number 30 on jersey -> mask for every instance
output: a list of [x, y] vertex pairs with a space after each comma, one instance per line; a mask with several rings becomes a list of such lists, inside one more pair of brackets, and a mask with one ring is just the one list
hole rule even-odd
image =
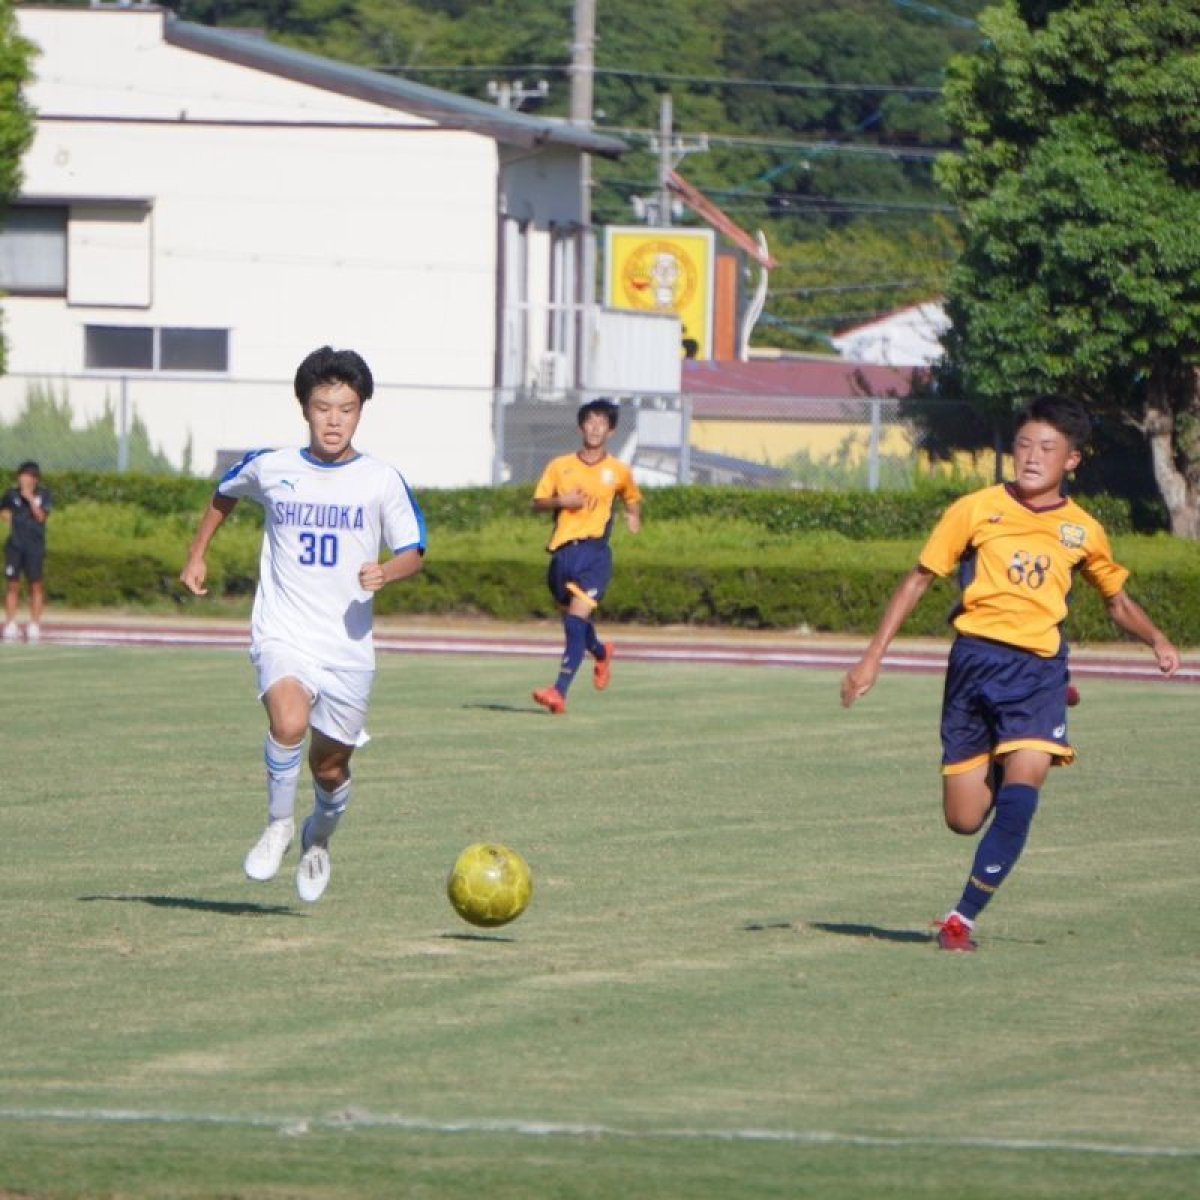
[[337, 566], [338, 559], [338, 539], [336, 534], [330, 533], [318, 534], [308, 531], [299, 533], [301, 549], [299, 564], [307, 566], [319, 565], [325, 567]]

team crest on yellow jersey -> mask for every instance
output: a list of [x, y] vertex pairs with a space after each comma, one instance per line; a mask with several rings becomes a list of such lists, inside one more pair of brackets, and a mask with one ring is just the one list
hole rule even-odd
[[606, 485], [613, 485], [616, 481], [616, 473], [610, 468], [606, 466], [601, 473], [602, 482]]
[[1060, 539], [1063, 545], [1070, 549], [1078, 549], [1084, 546], [1086, 538], [1086, 531], [1082, 526], [1070, 523], [1065, 523], [1060, 526]]

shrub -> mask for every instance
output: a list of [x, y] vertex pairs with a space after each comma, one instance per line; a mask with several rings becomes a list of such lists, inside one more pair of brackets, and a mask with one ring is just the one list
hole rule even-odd
[[[950, 497], [944, 493], [887, 498], [808, 493], [794, 495], [707, 488], [658, 490], [650, 496], [646, 531], [633, 539], [619, 520], [614, 530], [617, 575], [603, 611], [609, 619], [652, 623], [725, 625], [761, 629], [807, 627], [813, 630], [865, 636], [874, 627], [891, 592], [916, 559], [922, 540]], [[176, 580], [211, 485], [205, 481], [80, 474], [50, 480], [68, 496], [51, 526], [47, 587], [52, 601], [77, 606], [160, 604], [184, 599]], [[545, 586], [547, 520], [530, 515], [528, 487], [421, 494], [432, 538], [424, 572], [411, 581], [383, 591], [376, 600], [380, 613], [476, 614], [511, 620], [550, 616], [555, 610]], [[1131, 590], [1182, 644], [1200, 644], [1200, 544], [1162, 536], [1115, 538], [1117, 557], [1135, 572]], [[260, 509], [244, 503], [216, 539], [209, 557], [210, 601], [195, 602], [198, 610], [252, 593], [258, 568]], [[1070, 637], [1104, 642], [1118, 636], [1095, 593], [1081, 583], [1068, 622]], [[908, 634], [941, 634], [955, 598], [953, 584], [939, 582], [905, 627]]]

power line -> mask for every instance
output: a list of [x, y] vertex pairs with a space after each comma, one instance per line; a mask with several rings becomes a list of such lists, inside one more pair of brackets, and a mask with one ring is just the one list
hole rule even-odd
[[[733, 195], [738, 202], [724, 205], [727, 212], [761, 213], [764, 206], [770, 208], [775, 216], [801, 215], [805, 213], [834, 211], [845, 212], [857, 211], [954, 214], [958, 210], [951, 205], [922, 202], [907, 202], [874, 200], [868, 197], [816, 196], [798, 193], [777, 193], [753, 195], [712, 189], [707, 193], [715, 198]], [[651, 189], [648, 183], [628, 180], [606, 180], [598, 182], [598, 187], [619, 192], [624, 195], [638, 194]], [[795, 214], [787, 213], [788, 208], [795, 208]]]
[[596, 73], [627, 79], [644, 79], [668, 82], [692, 83], [710, 87], [747, 88], [762, 88], [786, 92], [810, 92], [899, 94], [940, 96], [942, 89], [934, 86], [872, 83], [833, 83], [821, 81], [783, 81], [744, 77], [701, 76], [663, 72], [610, 68], [599, 68]]
[[[878, 83], [873, 82], [835, 83], [820, 81], [786, 81], [752, 77], [707, 76], [658, 71], [596, 67], [594, 75], [626, 79], [660, 81], [667, 83], [690, 83], [707, 87], [765, 89], [787, 92], [902, 94], [936, 97], [941, 95], [942, 87], [929, 85]], [[369, 69], [389, 74], [529, 74], [566, 76], [571, 69], [567, 64], [529, 63], [525, 64], [457, 65], [452, 64], [376, 65]]]
[[[814, 156], [854, 154], [894, 160], [931, 163], [943, 154], [956, 152], [954, 147], [897, 147], [830, 141], [807, 141], [704, 131], [703, 136], [713, 145], [735, 147], [746, 146], [764, 149], [803, 150]], [[631, 139], [649, 140], [657, 136], [657, 131], [644, 128], [598, 125], [596, 131]]]
[[769, 292], [773, 297], [792, 296], [802, 298], [820, 295], [841, 294], [860, 292], [870, 292], [886, 290], [903, 290], [908, 288], [927, 287], [926, 280], [898, 280], [873, 283], [834, 285], [816, 287], [778, 288], [772, 287]]
[[920, 2], [920, 0], [892, 0], [896, 6], [918, 12], [926, 16], [930, 16], [961, 28], [978, 29], [978, 22], [973, 19], [930, 4]]

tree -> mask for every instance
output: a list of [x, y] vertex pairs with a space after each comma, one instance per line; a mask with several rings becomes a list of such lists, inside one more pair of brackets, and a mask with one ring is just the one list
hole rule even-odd
[[1015, 403], [1039, 391], [1056, 390], [1081, 397], [1107, 422], [1123, 421], [1141, 433], [1175, 534], [1200, 537], [1200, 0], [1079, 0], [1055, 3], [1009, 0], [981, 15], [984, 42], [974, 54], [952, 61], [946, 88], [946, 114], [965, 139], [962, 155], [942, 159], [938, 175], [963, 213], [966, 247], [951, 276], [947, 306], [953, 325], [939, 381], [943, 394], [961, 388], [993, 423], [1006, 419]]
[[[19, 36], [11, 0], [0, 0], [0, 217], [10, 201], [19, 191], [21, 179], [21, 158], [32, 140], [34, 129], [33, 115], [23, 96], [23, 88], [30, 78], [33, 46]], [[0, 336], [0, 372], [4, 370], [5, 346]]]

